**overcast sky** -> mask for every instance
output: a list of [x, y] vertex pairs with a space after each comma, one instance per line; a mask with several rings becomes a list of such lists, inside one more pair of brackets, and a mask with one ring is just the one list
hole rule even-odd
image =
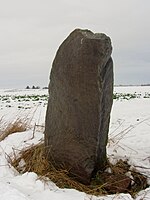
[[113, 48], [114, 71], [115, 77], [115, 84], [139, 84], [150, 83], [150, 0], [0, 0], [0, 88], [23, 88], [27, 86], [38, 85], [42, 87], [48, 85], [51, 66], [57, 50], [60, 45], [67, 36], [76, 28], [89, 29], [94, 32], [102, 32], [111, 37]]

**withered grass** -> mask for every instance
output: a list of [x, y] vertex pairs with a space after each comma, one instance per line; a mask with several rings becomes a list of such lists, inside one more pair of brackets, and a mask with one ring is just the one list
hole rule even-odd
[[[18, 118], [13, 121], [8, 123], [9, 124], [4, 123], [6, 124], [3, 124], [3, 127], [0, 133], [0, 142], [10, 135], [17, 132], [23, 132], [27, 130], [28, 127], [29, 129], [29, 126], [27, 118], [22, 119]], [[2, 125], [2, 119], [0, 124]]]
[[[70, 176], [68, 171], [66, 170], [59, 170], [54, 167], [48, 160], [45, 155], [45, 148], [43, 143], [38, 144], [27, 149], [22, 150], [17, 158], [16, 155], [11, 160], [11, 165], [15, 168], [21, 173], [30, 172], [36, 172], [39, 177], [40, 178], [44, 180], [48, 178], [55, 183], [58, 187], [63, 188], [71, 188], [93, 195], [101, 195], [110, 194], [110, 192], [105, 190], [105, 185], [109, 184], [108, 183], [99, 181], [100, 177], [96, 177], [92, 180], [90, 185], [85, 185], [77, 181], [72, 177]], [[110, 164], [109, 163], [109, 167], [111, 167], [112, 171], [112, 173], [116, 174], [116, 175], [121, 173], [124, 174], [129, 170], [129, 165], [125, 162], [121, 160], [114, 166]], [[131, 189], [126, 192], [128, 192], [132, 195], [134, 195], [143, 188], [142, 181], [138, 184], [138, 188]], [[143, 180], [143, 176], [138, 173], [134, 172], [134, 174], [133, 172], [134, 178], [138, 179], [138, 181]], [[23, 161], [24, 165], [20, 165], [21, 161]], [[145, 180], [144, 178], [144, 182], [145, 184]]]
[[[104, 191], [102, 191], [102, 186], [92, 187], [94, 186], [87, 186], [75, 180], [71, 177], [70, 178], [69, 173], [67, 170], [59, 169], [60, 170], [56, 169], [50, 162], [49, 163], [45, 155], [45, 151], [44, 144], [42, 143], [37, 145], [36, 145], [29, 148], [21, 151], [19, 156], [17, 159], [16, 155], [12, 160], [11, 158], [11, 165], [15, 168], [16, 168], [18, 172], [22, 173], [29, 172], [33, 172], [37, 173], [40, 178], [44, 180], [46, 176], [46, 178], [48, 178], [55, 183], [58, 187], [63, 188], [73, 188], [80, 191], [85, 192], [89, 194], [93, 194], [92, 193], [96, 195], [104, 193]], [[25, 163], [25, 165], [24, 166], [20, 166], [19, 164], [21, 161], [22, 159]]]

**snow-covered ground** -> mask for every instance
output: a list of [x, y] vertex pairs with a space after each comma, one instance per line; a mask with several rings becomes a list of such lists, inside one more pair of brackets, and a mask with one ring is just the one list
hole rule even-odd
[[[45, 114], [47, 102], [47, 90], [9, 90], [0, 90], [0, 132], [6, 124], [18, 118], [23, 119], [27, 117], [31, 125], [28, 131], [20, 133], [15, 133], [9, 136], [0, 142], [0, 200], [68, 200], [134, 200], [129, 194], [120, 194], [96, 197], [71, 189], [60, 189], [55, 184], [50, 181], [45, 183], [38, 179], [36, 174], [31, 172], [20, 175], [8, 162], [8, 158], [7, 155], [11, 155], [15, 149], [21, 150], [22, 148], [30, 146], [30, 145], [39, 143], [43, 138], [43, 131], [37, 128], [33, 139], [32, 139], [34, 124], [40, 125], [44, 125]], [[110, 129], [108, 147], [108, 156], [111, 162], [116, 162], [117, 159], [123, 159], [128, 161], [135, 168], [149, 177], [148, 181], [150, 185], [150, 100], [149, 96], [150, 92], [150, 87], [115, 87], [114, 93], [119, 93], [119, 97], [114, 100], [111, 116]], [[137, 200], [150, 199], [150, 188], [149, 188], [140, 192], [135, 199]]]

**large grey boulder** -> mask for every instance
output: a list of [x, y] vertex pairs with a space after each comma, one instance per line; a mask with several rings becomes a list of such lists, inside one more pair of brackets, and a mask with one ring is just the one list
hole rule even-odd
[[111, 56], [112, 51], [111, 40], [105, 34], [97, 33], [95, 34], [88, 30], [83, 30], [77, 29], [73, 31], [61, 45], [58, 50], [55, 59], [54, 59], [50, 76], [49, 93], [49, 98], [46, 116], [45, 135], [45, 145], [47, 148], [47, 154], [50, 161], [58, 168], [67, 168], [76, 178], [84, 183], [89, 183], [92, 174], [103, 168], [106, 161], [106, 148], [108, 136], [110, 114], [113, 98], [113, 64]]

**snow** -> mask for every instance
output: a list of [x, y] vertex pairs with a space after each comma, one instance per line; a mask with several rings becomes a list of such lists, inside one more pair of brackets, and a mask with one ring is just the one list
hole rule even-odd
[[[47, 101], [42, 95], [47, 95], [48, 91], [46, 90], [4, 90], [0, 89], [0, 131], [4, 129], [5, 124], [17, 118], [28, 118], [31, 125], [27, 131], [10, 135], [2, 141], [0, 143], [0, 200], [50, 200], [48, 199], [57, 200], [133, 200], [150, 199], [150, 187], [138, 193], [134, 199], [130, 194], [118, 194], [103, 196], [91, 196], [73, 189], [59, 189], [54, 183], [50, 181], [43, 182], [35, 173], [31, 172], [20, 174], [9, 164], [9, 156], [16, 154], [22, 149], [38, 143], [42, 141], [44, 136], [42, 128], [44, 124]], [[128, 161], [131, 165], [139, 171], [147, 176], [150, 185], [150, 105], [150, 98], [144, 98], [145, 93], [150, 93], [150, 87], [144, 87], [115, 87], [114, 93], [121, 93], [140, 94], [138, 98], [134, 98], [129, 100], [125, 99], [118, 99], [114, 100], [111, 116], [109, 139], [107, 150], [110, 161], [114, 163], [121, 158]], [[35, 123], [40, 126], [35, 129], [34, 137], [33, 138], [34, 126]], [[22, 100], [18, 98], [12, 98], [15, 96], [22, 96]], [[27, 99], [27, 95], [34, 97]]]

